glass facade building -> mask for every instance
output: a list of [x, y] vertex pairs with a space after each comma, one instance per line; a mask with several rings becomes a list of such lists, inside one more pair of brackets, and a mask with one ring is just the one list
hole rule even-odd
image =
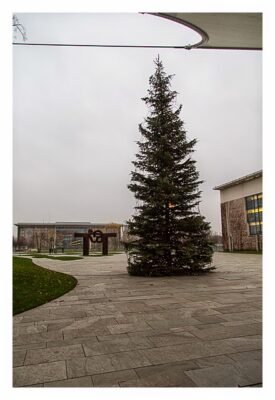
[[262, 170], [236, 179], [213, 188], [220, 191], [221, 211], [222, 232], [223, 240], [223, 248], [227, 251], [234, 251], [251, 250], [262, 251], [263, 221], [263, 201], [262, 178]]
[[250, 235], [262, 235], [262, 223], [263, 225], [262, 218], [263, 209], [262, 204], [262, 193], [246, 197], [246, 210], [247, 222], [249, 227], [249, 231]]
[[[88, 232], [89, 229], [96, 230], [102, 230], [102, 232], [112, 232], [117, 234], [117, 236], [109, 239], [109, 248], [115, 250], [122, 247], [121, 239], [124, 229], [124, 225], [115, 223], [97, 224], [86, 222], [58, 222], [56, 223], [21, 223], [15, 224], [18, 229], [17, 239], [22, 241], [23, 238], [27, 248], [35, 248], [43, 250], [56, 249], [60, 249], [64, 250], [68, 249], [81, 250], [83, 246], [83, 239], [80, 237], [75, 237], [75, 233], [83, 233]], [[97, 247], [101, 247], [100, 243]]]

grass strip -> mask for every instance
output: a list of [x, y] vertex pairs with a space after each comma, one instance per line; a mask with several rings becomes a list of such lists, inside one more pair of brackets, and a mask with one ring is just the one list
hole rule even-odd
[[77, 279], [70, 275], [49, 270], [36, 265], [29, 259], [21, 257], [13, 257], [13, 315], [15, 315], [36, 307], [57, 298], [71, 290], [77, 285]]
[[240, 251], [236, 250], [231, 251], [227, 250], [224, 250], [223, 253], [229, 253], [233, 254], [231, 253], [238, 254], [251, 254], [262, 255], [262, 251], [250, 250], [238, 250]]
[[51, 256], [44, 254], [32, 254], [30, 255], [34, 258], [45, 258], [55, 260], [67, 261], [78, 260], [83, 259], [83, 257], [75, 256]]

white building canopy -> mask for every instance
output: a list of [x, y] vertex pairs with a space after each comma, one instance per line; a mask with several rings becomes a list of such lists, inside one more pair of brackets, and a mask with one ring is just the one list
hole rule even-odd
[[262, 50], [262, 13], [149, 13], [151, 14], [169, 19], [189, 27], [193, 29], [201, 35], [202, 40], [193, 47], [205, 49], [229, 49], [252, 50]]

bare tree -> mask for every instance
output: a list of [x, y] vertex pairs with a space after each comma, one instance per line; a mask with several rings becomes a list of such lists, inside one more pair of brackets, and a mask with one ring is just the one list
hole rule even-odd
[[241, 208], [237, 207], [235, 207], [231, 212], [231, 226], [233, 238], [233, 249], [231, 250], [243, 250], [243, 242], [245, 225], [244, 224], [242, 212]]
[[47, 237], [46, 233], [43, 229], [35, 228], [34, 233], [34, 237], [35, 243], [37, 250], [38, 253], [40, 253], [43, 248], [47, 248]]
[[14, 13], [13, 17], [13, 21], [12, 25], [13, 27], [14, 37], [15, 39], [18, 32], [21, 34], [23, 41], [26, 41], [27, 39], [26, 31], [25, 27], [21, 24], [17, 16]]
[[14, 235], [13, 237], [13, 251], [16, 251], [18, 245], [17, 242], [18, 242], [16, 237]]
[[17, 242], [17, 246], [19, 251], [23, 249], [21, 248], [25, 249], [27, 246], [27, 242], [26, 238], [22, 237], [18, 238]]
[[210, 243], [213, 245], [222, 244], [222, 235], [220, 235], [216, 233], [211, 232], [209, 236]]

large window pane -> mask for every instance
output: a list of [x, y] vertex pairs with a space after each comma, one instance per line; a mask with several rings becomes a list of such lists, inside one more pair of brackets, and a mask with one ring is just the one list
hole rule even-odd
[[249, 231], [251, 236], [252, 235], [261, 234], [262, 232], [262, 193], [251, 196], [247, 196], [246, 200], [247, 222], [249, 226]]

